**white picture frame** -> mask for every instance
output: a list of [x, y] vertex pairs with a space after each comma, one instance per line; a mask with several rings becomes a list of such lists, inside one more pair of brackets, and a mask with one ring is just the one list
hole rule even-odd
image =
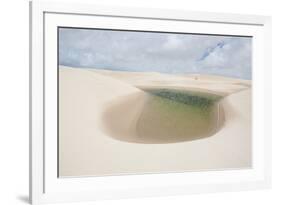
[[[264, 16], [229, 14], [153, 9], [106, 7], [88, 4], [51, 2], [43, 1], [30, 2], [30, 106], [31, 110], [30, 117], [30, 201], [33, 205], [54, 202], [69, 202], [90, 200], [169, 195], [226, 191], [234, 191], [269, 188], [271, 183], [271, 72], [271, 18]], [[57, 47], [57, 38], [56, 27], [61, 26], [68, 26], [91, 27], [93, 23], [98, 27], [154, 30], [173, 31], [182, 31], [182, 25], [189, 25], [188, 32], [197, 33], [209, 33], [235, 35], [249, 35], [254, 37], [255, 42], [253, 48], [253, 71], [254, 75], [253, 82], [253, 164], [251, 169], [243, 170], [229, 170], [190, 172], [179, 173], [134, 175], [73, 178], [57, 178], [57, 157], [56, 96], [57, 84], [55, 80], [57, 74], [53, 67], [57, 65], [57, 56], [52, 54]], [[162, 25], [158, 22], [169, 22]]]

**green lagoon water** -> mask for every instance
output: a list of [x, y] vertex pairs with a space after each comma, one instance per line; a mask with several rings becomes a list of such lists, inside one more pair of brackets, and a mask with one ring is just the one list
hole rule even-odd
[[199, 92], [194, 92], [178, 90], [164, 89], [146, 89], [145, 92], [149, 92], [150, 96], [139, 118], [137, 125], [137, 131], [140, 141], [150, 143], [165, 143], [183, 141], [199, 139], [210, 136], [218, 130], [221, 124], [222, 118], [222, 111], [217, 102], [221, 99], [221, 96]]
[[[148, 95], [142, 95], [140, 99], [138, 94], [134, 95], [125, 96], [119, 101], [114, 101], [114, 106], [111, 106], [104, 114], [105, 126], [105, 131], [112, 137], [122, 141], [137, 143], [157, 144], [170, 143], [195, 140], [211, 136], [219, 130], [223, 123], [224, 119], [222, 106], [219, 105], [219, 102], [222, 97], [217, 95], [200, 92], [194, 92], [171, 89], [142, 89]], [[120, 111], [127, 107], [126, 113]]]

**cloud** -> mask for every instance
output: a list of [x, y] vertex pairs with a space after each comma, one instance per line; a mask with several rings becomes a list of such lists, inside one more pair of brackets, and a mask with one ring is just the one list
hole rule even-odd
[[246, 38], [240, 39], [242, 38], [233, 37], [222, 43], [217, 45], [213, 48], [211, 50], [203, 59], [199, 60], [197, 64], [198, 69], [202, 72], [209, 73], [220, 73], [223, 75], [228, 75], [234, 77], [244, 78], [251, 79], [251, 40]]
[[178, 34], [162, 33], [140, 32], [85, 29], [76, 29], [60, 28], [59, 37], [59, 64], [64, 65], [78, 67], [85, 67], [115, 70], [146, 71], [150, 71], [170, 73], [205, 73], [229, 76], [250, 79], [251, 77], [251, 38], [205, 35]]
[[165, 43], [164, 41], [162, 48], [163, 46], [163, 49], [168, 50], [176, 50], [184, 48], [184, 44], [183, 44], [181, 39], [174, 35], [171, 35], [167, 36]]

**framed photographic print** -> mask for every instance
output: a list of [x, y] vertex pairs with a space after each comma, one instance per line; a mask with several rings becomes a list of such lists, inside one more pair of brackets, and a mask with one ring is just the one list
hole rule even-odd
[[59, 3], [38, 1], [30, 3], [30, 58], [30, 103], [31, 107], [30, 124], [30, 198], [32, 204], [59, 202], [182, 194], [256, 189], [270, 187], [271, 99], [270, 75], [271, 71], [271, 42], [270, 17], [261, 16], [149, 9], [103, 7], [94, 5]]

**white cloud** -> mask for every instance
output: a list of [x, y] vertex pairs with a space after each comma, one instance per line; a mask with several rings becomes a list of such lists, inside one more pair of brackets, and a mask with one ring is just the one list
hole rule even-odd
[[215, 73], [217, 72], [226, 75], [235, 76], [233, 77], [250, 78], [251, 76], [251, 40], [247, 39], [232, 38], [225, 42], [224, 46], [221, 47], [217, 46], [205, 59], [198, 63], [198, 68], [205, 72]]
[[90, 67], [115, 70], [148, 71], [152, 71], [174, 73], [208, 73], [245, 78], [251, 78], [251, 38], [202, 35], [178, 34], [139, 32], [115, 31], [80, 29], [60, 29], [59, 44], [59, 58], [60, 64], [79, 67]]
[[184, 46], [184, 45], [181, 39], [174, 35], [170, 35], [168, 36], [167, 36], [166, 40], [163, 44], [163, 49], [170, 50], [182, 49]]

